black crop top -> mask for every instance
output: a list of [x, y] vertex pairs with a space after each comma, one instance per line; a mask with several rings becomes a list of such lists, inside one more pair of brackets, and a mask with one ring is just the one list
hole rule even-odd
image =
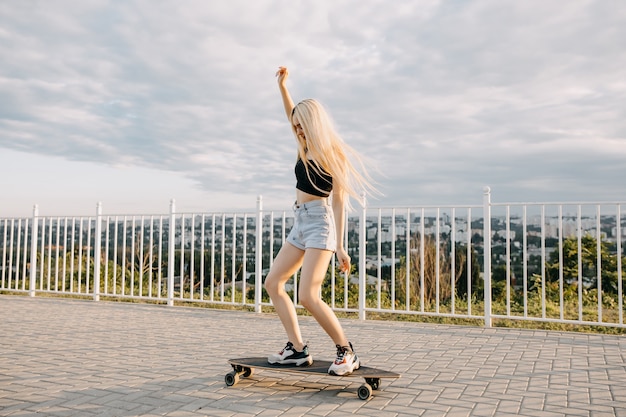
[[[308, 170], [308, 174], [305, 166], [302, 160], [299, 158], [295, 166], [295, 173], [297, 181], [296, 189], [297, 189], [312, 195], [323, 197], [328, 197], [332, 188], [332, 176], [328, 174], [314, 162], [309, 159], [309, 163], [316, 166]], [[319, 172], [314, 168], [319, 167]]]

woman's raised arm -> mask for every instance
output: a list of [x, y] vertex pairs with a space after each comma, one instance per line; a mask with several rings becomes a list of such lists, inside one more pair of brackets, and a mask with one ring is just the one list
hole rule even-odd
[[276, 74], [278, 78], [278, 83], [282, 98], [286, 115], [289, 121], [291, 122], [291, 118], [294, 105], [293, 101], [286, 86], [286, 81], [288, 77], [289, 73], [287, 68], [280, 66]]

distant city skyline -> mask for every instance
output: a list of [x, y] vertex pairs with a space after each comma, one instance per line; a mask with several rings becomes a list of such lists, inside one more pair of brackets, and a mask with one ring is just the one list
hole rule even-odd
[[92, 215], [100, 201], [106, 214], [166, 213], [173, 198], [180, 213], [254, 209], [259, 194], [268, 209], [289, 208], [295, 196], [293, 166], [297, 146], [284, 114], [274, 74], [280, 64], [290, 68], [288, 85], [295, 101], [314, 96], [327, 106], [344, 140], [364, 155], [382, 196], [368, 200], [371, 205], [392, 206], [482, 204], [482, 187], [491, 186], [493, 202], [566, 201], [626, 201], [626, 47], [626, 3], [613, 0], [573, 0], [569, 2], [477, 0], [450, 2], [431, 0], [400, 0], [391, 7], [385, 2], [348, 0], [306, 2], [234, 0], [219, 2], [165, 0], [156, 4], [136, 0], [91, 2], [26, 0], [0, 3], [0, 182], [0, 216], [30, 216], [36, 203], [42, 215]]

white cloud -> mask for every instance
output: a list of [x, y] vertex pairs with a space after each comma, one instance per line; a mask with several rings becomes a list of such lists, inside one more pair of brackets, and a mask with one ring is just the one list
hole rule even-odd
[[565, 8], [559, 2], [478, 0], [465, 2], [401, 1], [391, 6], [385, 1], [295, 1], [163, 2], [129, 1], [46, 2], [26, 1], [0, 3], [0, 148], [88, 163], [96, 171], [102, 167], [125, 167], [177, 173], [207, 195], [271, 195], [267, 200], [288, 201], [292, 197], [294, 145], [273, 75], [278, 64], [291, 67], [290, 89], [295, 100], [315, 96], [327, 105], [346, 141], [373, 159], [380, 169], [379, 186], [385, 195], [380, 204], [473, 202], [481, 198], [483, 185], [490, 184], [495, 193], [515, 200], [538, 199], [552, 186], [551, 195], [566, 198], [605, 199], [609, 196], [626, 196], [624, 156], [626, 139], [626, 87], [623, 76], [626, 58], [622, 39], [626, 38], [626, 9], [619, 1], [570, 1]]

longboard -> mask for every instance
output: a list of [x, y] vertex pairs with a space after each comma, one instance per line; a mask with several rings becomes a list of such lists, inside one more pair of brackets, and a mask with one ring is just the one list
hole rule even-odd
[[[239, 358], [227, 360], [234, 370], [225, 375], [225, 382], [228, 387], [232, 386], [238, 383], [241, 377], [251, 377], [254, 373], [254, 369], [270, 370], [280, 372], [298, 373], [324, 375], [333, 377], [327, 373], [332, 361], [317, 360], [310, 366], [298, 367], [291, 365], [269, 364], [266, 357], [253, 357], [249, 358]], [[377, 390], [380, 388], [381, 378], [387, 378], [396, 379], [400, 377], [400, 374], [367, 366], [362, 366], [349, 375], [335, 377], [359, 377], [364, 378], [365, 382], [358, 389], [357, 394], [360, 399], [365, 400], [370, 398], [373, 390]]]

